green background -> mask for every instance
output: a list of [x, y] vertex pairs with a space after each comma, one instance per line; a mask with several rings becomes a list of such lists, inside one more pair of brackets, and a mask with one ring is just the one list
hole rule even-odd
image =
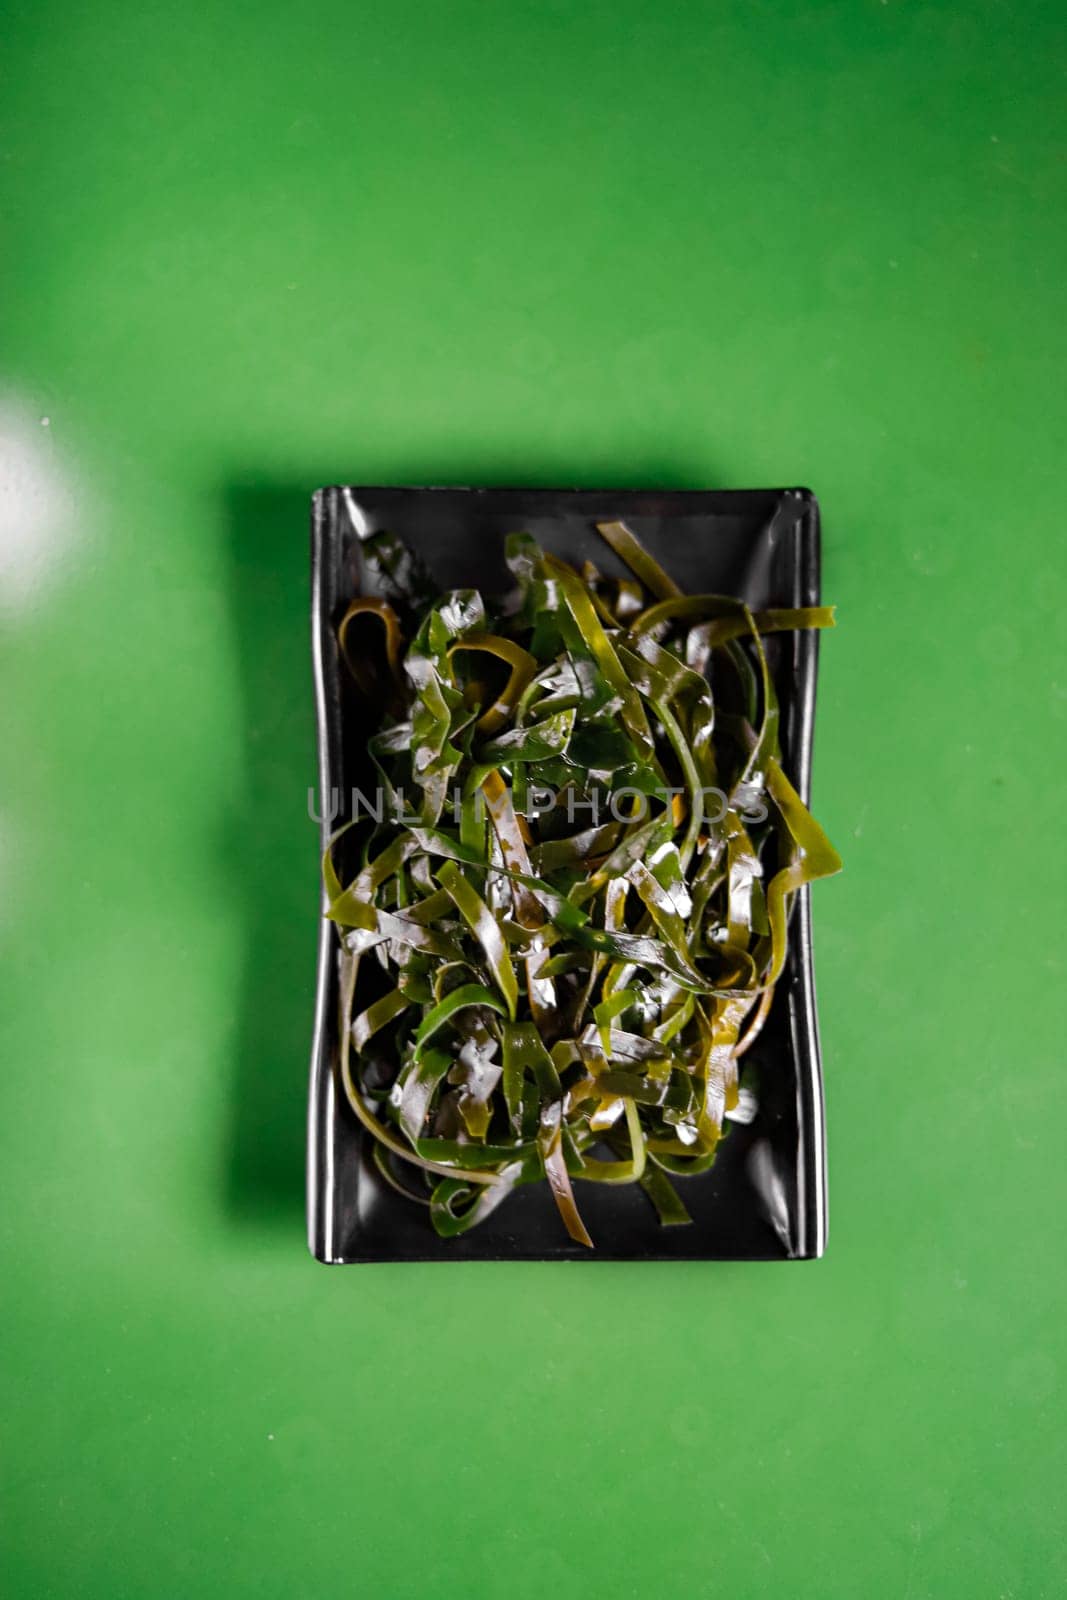
[[[172, 4], [10, 5], [4, 117], [3, 795], [0, 859], [7, 991], [2, 1040], [4, 1563], [10, 1596], [560, 1596], [1054, 1596], [1067, 1578], [1054, 1515], [1063, 1478], [1064, 1264], [1061, 752], [1066, 678], [1051, 656], [1063, 614], [1064, 35], [1053, 4], [782, 3]], [[819, 1265], [316, 1267], [303, 1242], [303, 1119], [316, 932], [316, 835], [304, 808], [315, 775], [307, 640], [306, 503], [313, 486], [349, 481], [814, 487], [825, 509], [825, 590], [842, 623], [823, 651], [814, 801], [848, 866], [813, 896], [830, 1129], [831, 1249]]]

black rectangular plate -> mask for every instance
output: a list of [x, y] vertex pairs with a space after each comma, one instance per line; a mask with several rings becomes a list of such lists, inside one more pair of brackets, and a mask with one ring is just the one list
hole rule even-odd
[[[522, 1187], [483, 1224], [454, 1240], [438, 1239], [423, 1208], [385, 1185], [367, 1151], [368, 1138], [337, 1087], [337, 941], [332, 925], [322, 921], [309, 1099], [307, 1189], [309, 1248], [323, 1262], [503, 1259], [775, 1259], [819, 1257], [827, 1229], [822, 1082], [813, 975], [809, 898], [805, 887], [794, 906], [789, 957], [764, 1031], [749, 1055], [759, 1063], [759, 1110], [749, 1125], [734, 1124], [711, 1171], [679, 1184], [694, 1224], [664, 1229], [637, 1186], [580, 1185], [581, 1212], [597, 1245], [594, 1254], [570, 1241], [545, 1184]], [[344, 690], [335, 627], [354, 592], [355, 550], [361, 535], [387, 527], [420, 553], [442, 589], [472, 586], [493, 594], [510, 588], [502, 547], [506, 533], [522, 528], [576, 565], [588, 556], [604, 571], [622, 570], [594, 528], [597, 521], [623, 519], [686, 591], [738, 595], [752, 607], [815, 605], [820, 599], [819, 515], [815, 496], [803, 489], [756, 491], [627, 491], [328, 487], [315, 493], [312, 512], [312, 634], [320, 759], [320, 796], [358, 784], [370, 728]], [[783, 765], [806, 802], [809, 793], [819, 634], [806, 631], [768, 638], [768, 653], [781, 702]]]

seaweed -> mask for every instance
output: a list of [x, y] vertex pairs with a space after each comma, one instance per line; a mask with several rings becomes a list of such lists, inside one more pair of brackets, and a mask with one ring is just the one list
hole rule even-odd
[[[350, 820], [332, 839], [323, 862], [329, 917], [339, 933], [340, 1081], [388, 1182], [427, 1203], [433, 1228], [450, 1238], [483, 1221], [519, 1184], [547, 1182], [570, 1237], [591, 1246], [574, 1189], [583, 1183], [638, 1184], [666, 1226], [690, 1220], [673, 1180], [708, 1170], [738, 1099], [738, 1062], [762, 1029], [787, 957], [790, 910], [802, 886], [840, 870], [841, 861], [782, 769], [775, 687], [763, 640], [769, 633], [834, 626], [832, 607], [752, 611], [734, 596], [686, 595], [623, 523], [599, 524], [599, 532], [633, 577], [607, 580], [588, 562], [581, 573], [519, 532], [506, 541], [515, 590], [498, 599], [468, 589], [436, 595], [426, 572], [393, 534], [379, 534], [362, 554], [364, 590], [338, 622], [338, 644], [353, 684], [381, 722], [369, 749], [389, 801], [389, 817]], [[358, 861], [342, 882], [336, 862]]]

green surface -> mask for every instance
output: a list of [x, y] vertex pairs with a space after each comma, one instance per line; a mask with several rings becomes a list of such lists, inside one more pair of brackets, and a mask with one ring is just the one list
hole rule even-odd
[[[1063, 1473], [1064, 1316], [1062, 664], [1050, 659], [1063, 607], [1064, 39], [1053, 4], [552, 4], [62, 5], [9, 6], [0, 177], [5, 195], [2, 557], [4, 682], [2, 1164], [4, 1570], [8, 1596], [501, 1596], [1055, 1596], [1067, 1577], [1054, 1514]], [[335, 480], [710, 485], [811, 484], [825, 507], [825, 586], [843, 625], [824, 645], [814, 800], [848, 866], [814, 895], [830, 1133], [831, 1250], [820, 1265], [320, 1268], [305, 1253], [302, 1130], [316, 930], [305, 518], [310, 489]]]

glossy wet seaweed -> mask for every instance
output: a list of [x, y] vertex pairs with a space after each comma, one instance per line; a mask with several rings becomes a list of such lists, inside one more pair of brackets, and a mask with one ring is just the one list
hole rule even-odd
[[740, 1063], [766, 1019], [787, 951], [790, 904], [801, 885], [839, 870], [840, 861], [780, 765], [777, 700], [762, 641], [767, 632], [833, 626], [831, 608], [754, 611], [730, 596], [686, 595], [621, 522], [597, 526], [633, 576], [608, 580], [587, 562], [580, 573], [521, 533], [506, 541], [514, 589], [498, 600], [467, 589], [440, 594], [413, 554], [387, 531], [361, 541], [361, 592], [339, 621], [338, 640], [357, 692], [381, 714], [369, 751], [380, 781], [374, 818], [355, 816], [335, 836], [324, 862], [330, 917], [339, 930], [340, 1074], [349, 1104], [373, 1138], [375, 1158], [385, 1180], [426, 1205], [434, 1229], [449, 1238], [485, 1219], [519, 1184], [547, 1180], [568, 1234], [589, 1246], [574, 1188], [584, 1182], [639, 1184], [665, 1226], [690, 1220], [673, 1181], [708, 1169], [738, 1105]]

